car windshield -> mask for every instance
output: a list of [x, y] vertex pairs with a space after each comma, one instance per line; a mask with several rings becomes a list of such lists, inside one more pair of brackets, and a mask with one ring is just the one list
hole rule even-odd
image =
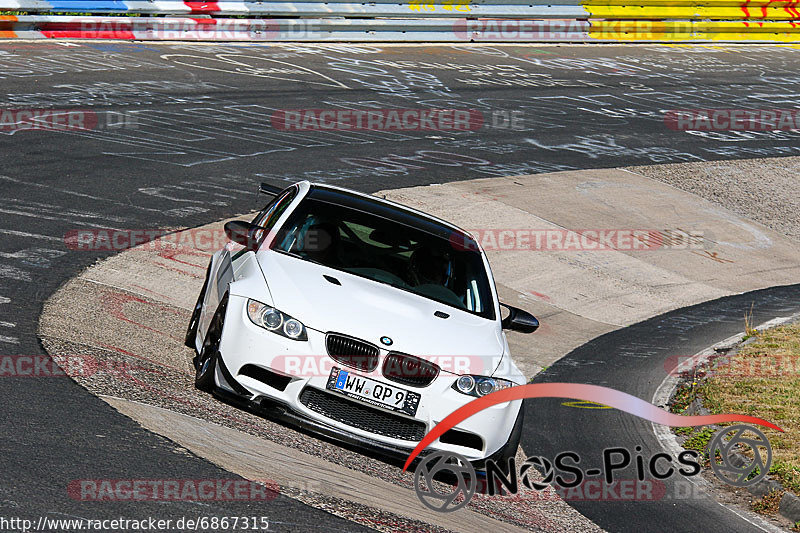
[[[400, 217], [411, 223], [406, 224], [366, 210], [372, 204], [377, 204], [378, 212], [388, 213], [386, 204], [359, 199], [360, 206], [351, 207], [307, 197], [292, 213], [273, 241], [272, 249], [414, 293], [447, 305], [490, 319], [494, 319], [494, 307], [487, 275], [482, 258], [475, 245], [465, 245], [464, 235], [453, 231], [443, 225], [404, 211]], [[426, 226], [438, 229], [438, 234], [426, 230]], [[444, 238], [448, 234], [459, 238]]]

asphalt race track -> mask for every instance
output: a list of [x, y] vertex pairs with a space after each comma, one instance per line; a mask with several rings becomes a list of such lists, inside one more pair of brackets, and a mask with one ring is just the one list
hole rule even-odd
[[[800, 69], [800, 52], [790, 48], [752, 46], [736, 49], [647, 46], [628, 47], [357, 47], [17, 43], [1, 43], [0, 48], [0, 108], [11, 110], [79, 110], [86, 121], [82, 129], [24, 130], [0, 120], [0, 196], [0, 354], [44, 354], [35, 333], [42, 302], [70, 277], [106, 254], [68, 251], [63, 235], [77, 228], [166, 228], [194, 226], [256, 208], [255, 185], [262, 181], [279, 184], [311, 179], [367, 191], [472, 178], [627, 165], [797, 155], [800, 151], [795, 132], [702, 132], [702, 136], [671, 130], [664, 122], [665, 110], [694, 108], [791, 107]], [[254, 514], [258, 510], [241, 503], [202, 508], [188, 503], [151, 504], [83, 503], [68, 499], [64, 487], [79, 478], [221, 478], [225, 472], [148, 433], [67, 379], [1, 378], [3, 439], [0, 443], [0, 514], [110, 517]], [[280, 109], [425, 108], [477, 109], [484, 120], [477, 131], [294, 132], [274, 127], [271, 116]], [[623, 365], [647, 379], [625, 379], [621, 373], [600, 377], [596, 368], [573, 365], [564, 380], [603, 383], [645, 398], [658, 383], [646, 358], [618, 356], [606, 369]], [[280, 496], [268, 511], [278, 530], [332, 529], [354, 531], [361, 527]], [[687, 350], [734, 329], [739, 312], [711, 303], [703, 315], [710, 324], [667, 339], [661, 348]], [[567, 426], [585, 424], [597, 413], [572, 410], [540, 452], [603, 446]], [[578, 505], [580, 510], [609, 530], [635, 529], [653, 519], [648, 510], [626, 509], [624, 524], [610, 505], [607, 510]], [[594, 348], [577, 349], [567, 360], [602, 356], [602, 348], [612, 342], [655, 344], [654, 336], [638, 339], [639, 326], [597, 340]], [[644, 423], [620, 418], [620, 433], [598, 432], [598, 438], [613, 440], [646, 435]], [[755, 306], [766, 318], [789, 304]], [[567, 362], [553, 366], [541, 379], [552, 379]], [[735, 517], [710, 514], [721, 525]]]
[[[604, 385], [650, 401], [674, 363], [675, 354], [693, 355], [715, 343], [742, 331], [742, 315], [753, 305], [755, 323], [762, 323], [775, 317], [791, 316], [800, 312], [800, 285], [790, 285], [732, 296], [674, 311], [604, 335], [571, 352], [536, 377], [534, 382], [569, 382]], [[522, 447], [528, 454], [552, 457], [562, 452], [574, 451], [587, 462], [581, 468], [602, 467], [602, 450], [613, 447], [641, 445], [645, 460], [662, 450], [651, 423], [613, 409], [583, 409], [564, 405], [563, 399], [526, 400], [527, 423], [523, 434]], [[709, 497], [688, 490], [685, 478], [676, 476], [665, 480], [664, 498], [653, 501], [574, 501], [569, 503], [601, 527], [610, 531], [638, 532], [651, 530], [653, 524], [667, 522], [671, 531], [729, 532], [734, 531], [763, 531], [759, 527], [736, 515]], [[636, 479], [636, 466], [632, 465], [615, 473], [616, 479]]]

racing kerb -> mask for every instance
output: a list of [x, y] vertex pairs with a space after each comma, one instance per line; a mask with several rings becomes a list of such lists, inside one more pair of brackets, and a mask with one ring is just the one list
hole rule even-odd
[[446, 42], [797, 42], [800, 38], [800, 14], [793, 0], [644, 0], [631, 5], [622, 0], [559, 0], [544, 2], [531, 2], [523, 0], [420, 0], [360, 2], [337, 0], [322, 2], [221, 1], [217, 2], [114, 0], [0, 0], [0, 38], [24, 38], [221, 41], [352, 41]]
[[[642, 228], [679, 228], [702, 231], [709, 241], [708, 249], [596, 250], [539, 251], [498, 248], [488, 252], [501, 300], [532, 312], [543, 321], [541, 329], [532, 335], [508, 334], [513, 355], [525, 375], [532, 376], [571, 350], [600, 335], [672, 309], [754, 289], [798, 282], [800, 245], [764, 227], [688, 193], [628, 171], [607, 169], [477, 180], [386, 191], [377, 194], [442, 217], [476, 233], [485, 229]], [[567, 531], [595, 529], [593, 525], [556, 497], [543, 501], [494, 499], [473, 503], [459, 515], [428, 512], [416, 501], [407, 477], [386, 465], [295, 432], [227, 406], [192, 389], [191, 351], [183, 347], [181, 337], [201, 284], [210, 250], [189, 247], [162, 250], [143, 245], [105, 260], [64, 285], [45, 305], [39, 332], [46, 348], [57, 359], [77, 353], [101, 362], [99, 371], [75, 380], [147, 428], [232, 471], [251, 479], [266, 476], [278, 481], [284, 491], [311, 503], [323, 498], [339, 498], [388, 513], [459, 531], [504, 530], [530, 527]], [[303, 481], [318, 479], [322, 471], [325, 482], [309, 487]], [[222, 221], [207, 226], [220, 231]], [[198, 242], [185, 232], [189, 244]]]

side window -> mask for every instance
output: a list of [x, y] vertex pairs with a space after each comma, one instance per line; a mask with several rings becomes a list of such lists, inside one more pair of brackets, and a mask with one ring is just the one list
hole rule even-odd
[[294, 198], [297, 190], [295, 186], [281, 193], [260, 212], [254, 219], [252, 223], [263, 228], [268, 229], [272, 227]]
[[255, 240], [258, 244], [257, 249], [261, 245], [268, 234], [268, 230], [272, 228], [281, 215], [291, 203], [297, 192], [297, 187], [292, 187], [279, 194], [257, 214], [251, 223], [260, 227], [251, 234], [251, 238]]

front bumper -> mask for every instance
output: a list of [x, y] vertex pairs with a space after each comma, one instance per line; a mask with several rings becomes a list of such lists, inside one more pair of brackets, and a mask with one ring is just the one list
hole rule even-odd
[[[293, 410], [288, 404], [265, 397], [253, 400], [219, 386], [213, 393], [215, 397], [235, 406], [258, 414], [268, 419], [288, 425], [305, 433], [323, 437], [345, 447], [356, 449], [360, 452], [368, 452], [372, 455], [397, 464], [403, 464], [413, 448], [404, 448], [394, 447], [373, 439], [361, 437], [346, 430], [306, 416]], [[430, 451], [424, 451], [421, 456], [426, 455]]]
[[[354, 371], [327, 356], [324, 333], [307, 328], [308, 341], [296, 341], [279, 336], [253, 324], [246, 315], [246, 298], [230, 296], [217, 369], [218, 396], [292, 425], [362, 449], [370, 449], [387, 458], [405, 459], [424, 434], [445, 417], [474, 398], [455, 391], [451, 387], [459, 375], [443, 372], [427, 387], [411, 387], [388, 380], [380, 374], [381, 365], [372, 373]], [[514, 401], [490, 407], [465, 420], [454, 429], [470, 438], [454, 442], [467, 442], [468, 446], [437, 440], [427, 449], [455, 452], [478, 464], [504, 448], [520, 413], [522, 401]], [[330, 370], [335, 366], [392, 386], [419, 393], [421, 397], [415, 417], [395, 413], [351, 399], [325, 389]], [[240, 372], [249, 364], [289, 377], [278, 388]], [[345, 408], [352, 422], [343, 416], [334, 416], [308, 401], [310, 395]], [[384, 430], [384, 422], [387, 427], [396, 425], [403, 428], [406, 433]], [[362, 423], [368, 417], [373, 425]], [[416, 428], [409, 434], [408, 426]], [[386, 354], [381, 352], [381, 363]]]

